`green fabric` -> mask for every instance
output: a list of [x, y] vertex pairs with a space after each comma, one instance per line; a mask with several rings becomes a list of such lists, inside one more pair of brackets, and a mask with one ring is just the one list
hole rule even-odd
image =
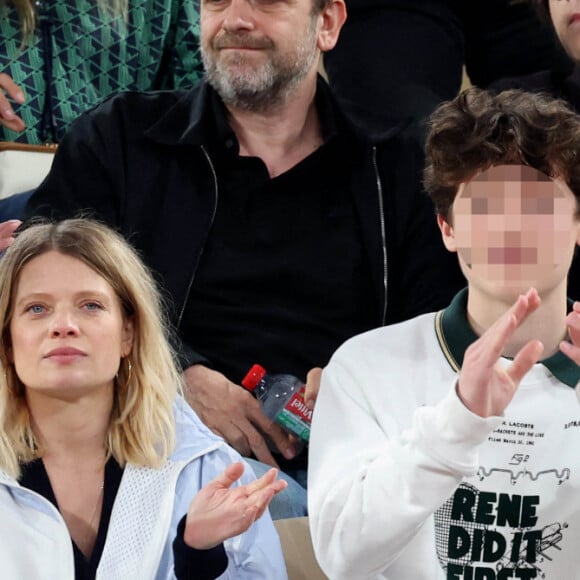
[[[0, 140], [40, 143], [46, 140], [58, 142], [76, 117], [111, 94], [127, 90], [148, 90], [192, 87], [203, 74], [199, 47], [199, 8], [196, 0], [129, 0], [127, 23], [120, 17], [114, 17], [100, 9], [96, 0], [44, 0], [39, 12], [42, 16], [33, 37], [23, 46], [18, 15], [13, 7], [3, 7], [0, 16], [0, 72], [8, 73], [27, 95], [27, 103], [13, 106], [27, 125], [25, 132], [19, 134], [0, 126]], [[56, 133], [42, 135], [42, 119], [47, 89], [45, 75], [52, 68], [48, 90]], [[52, 59], [48, 62], [45, 42], [49, 42]]]

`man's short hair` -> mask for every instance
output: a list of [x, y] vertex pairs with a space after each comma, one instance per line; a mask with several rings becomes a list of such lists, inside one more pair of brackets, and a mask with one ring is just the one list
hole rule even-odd
[[563, 101], [544, 94], [526, 92], [513, 89], [496, 94], [474, 87], [463, 92], [454, 99], [441, 104], [430, 117], [426, 146], [426, 165], [424, 173], [424, 185], [435, 206], [437, 213], [447, 219], [460, 184], [469, 181], [478, 173], [496, 165], [515, 164], [528, 165], [551, 177], [563, 179], [575, 196], [580, 208], [580, 116]]
[[549, 7], [549, 0], [531, 0], [531, 3], [536, 12], [541, 20], [551, 24], [551, 19]]

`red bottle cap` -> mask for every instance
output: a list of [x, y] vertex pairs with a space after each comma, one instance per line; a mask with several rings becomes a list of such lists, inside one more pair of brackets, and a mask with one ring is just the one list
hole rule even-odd
[[247, 390], [253, 391], [258, 385], [267, 372], [263, 367], [258, 364], [254, 364], [250, 369], [244, 378], [241, 383]]

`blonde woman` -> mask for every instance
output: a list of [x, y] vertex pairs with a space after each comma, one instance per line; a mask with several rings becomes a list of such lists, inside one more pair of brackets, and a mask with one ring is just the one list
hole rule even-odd
[[154, 281], [131, 248], [116, 234], [100, 224], [85, 220], [69, 220], [55, 224], [37, 224], [21, 232], [0, 262], [0, 318], [2, 325], [0, 392], [0, 558], [4, 578], [113, 579], [181, 578], [286, 579], [286, 574], [278, 538], [266, 508], [271, 498], [285, 486], [273, 470], [257, 481], [233, 450], [204, 426], [179, 396], [180, 378], [167, 343]]

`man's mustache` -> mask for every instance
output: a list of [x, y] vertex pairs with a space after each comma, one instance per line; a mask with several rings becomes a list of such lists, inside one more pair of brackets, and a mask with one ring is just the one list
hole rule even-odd
[[216, 49], [233, 49], [237, 48], [256, 49], [271, 49], [274, 45], [273, 41], [267, 37], [257, 37], [245, 34], [234, 34], [224, 33], [214, 39], [213, 46]]

